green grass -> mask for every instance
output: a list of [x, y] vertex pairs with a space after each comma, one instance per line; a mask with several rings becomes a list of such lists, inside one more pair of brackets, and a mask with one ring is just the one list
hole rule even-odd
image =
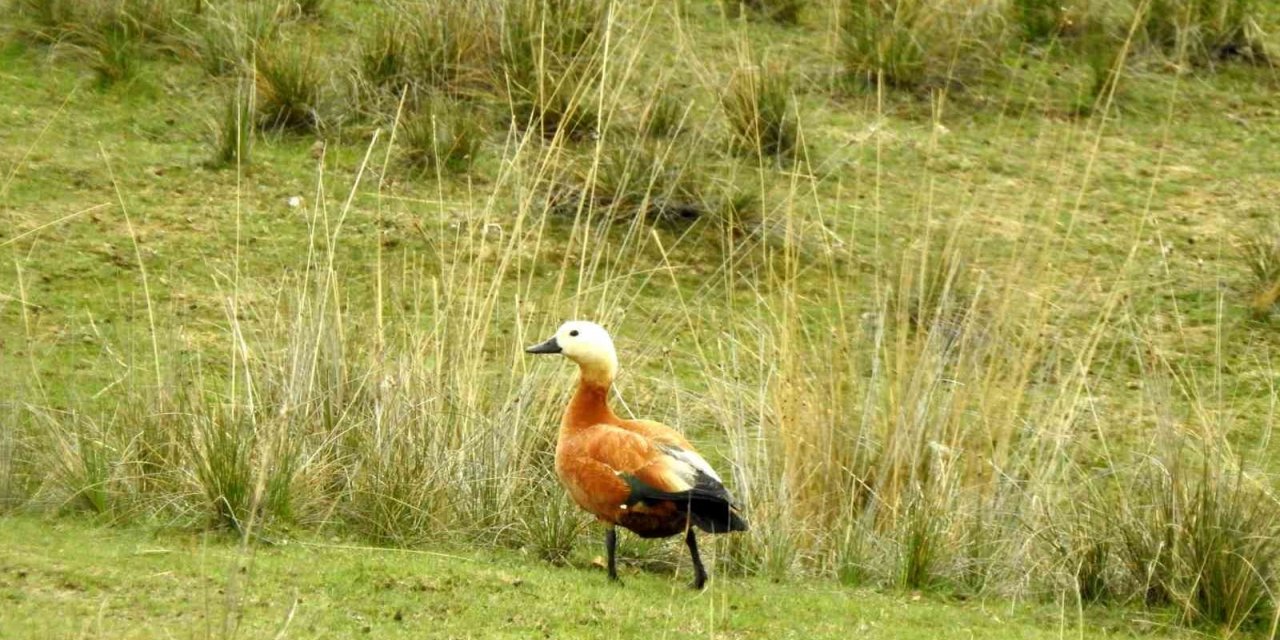
[[980, 601], [954, 601], [915, 594], [840, 588], [824, 582], [778, 583], [718, 575], [707, 592], [696, 594], [684, 588], [685, 576], [621, 566], [622, 585], [607, 583], [602, 570], [580, 555], [564, 565], [552, 565], [512, 551], [481, 551], [444, 545], [405, 551], [370, 548], [347, 540], [304, 537], [246, 549], [218, 534], [94, 526], [79, 520], [44, 521], [28, 517], [0, 517], [0, 599], [6, 604], [0, 616], [8, 638], [139, 638], [173, 635], [310, 638], [363, 635], [386, 638], [459, 637], [525, 637], [548, 634], [558, 637], [631, 637], [846, 638], [851, 632], [867, 638], [935, 638], [942, 634], [972, 634], [990, 638], [1058, 638], [1062, 632], [1093, 638], [1174, 637], [1159, 619], [1137, 622], [1138, 633], [1119, 630], [1133, 623], [1113, 618], [1077, 626], [1076, 610]]
[[[555, 423], [573, 373], [559, 361], [531, 361], [519, 351], [570, 316], [602, 320], [615, 334], [622, 358], [619, 410], [680, 426], [744, 499], [754, 530], [719, 542], [717, 574], [753, 587], [734, 596], [763, 606], [792, 587], [823, 594], [792, 622], [804, 625], [846, 605], [835, 583], [893, 613], [916, 607], [895, 589], [922, 588], [924, 613], [946, 621], [983, 601], [1003, 612], [1015, 598], [1044, 633], [1078, 624], [1141, 633], [1149, 619], [1258, 637], [1273, 635], [1276, 585], [1277, 389], [1273, 195], [1280, 188], [1274, 69], [1236, 59], [1189, 66], [1116, 20], [1093, 41], [1075, 27], [1003, 22], [1003, 13], [940, 13], [935, 2], [884, 3], [852, 33], [841, 3], [807, 3], [796, 24], [731, 15], [731, 3], [693, 2], [674, 6], [527, 1], [505, 12], [449, 15], [460, 26], [446, 34], [394, 8], [328, 2], [318, 19], [210, 4], [195, 18], [188, 2], [171, 6], [181, 45], [170, 51], [149, 34], [130, 55], [127, 80], [107, 84], [82, 50], [30, 36], [30, 15], [0, 36], [0, 352], [0, 509], [217, 531], [238, 530], [440, 550], [553, 573], [560, 558], [583, 571], [600, 535], [565, 498], [549, 467]], [[675, 545], [635, 544], [632, 581], [675, 593], [666, 574], [681, 555]], [[790, 622], [759, 616], [732, 630], [714, 626], [732, 602], [709, 595], [686, 618], [744, 636]], [[923, 60], [891, 47], [897, 37], [928, 37]], [[251, 162], [234, 162], [236, 134], [253, 139]], [[861, 618], [890, 638], [903, 617]]]

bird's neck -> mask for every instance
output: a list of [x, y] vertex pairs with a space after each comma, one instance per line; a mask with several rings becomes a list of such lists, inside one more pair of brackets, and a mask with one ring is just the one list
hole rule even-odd
[[585, 369], [579, 380], [578, 386], [566, 409], [562, 423], [562, 433], [574, 431], [598, 424], [616, 424], [619, 419], [608, 406], [608, 396], [612, 381], [608, 377], [590, 376]]

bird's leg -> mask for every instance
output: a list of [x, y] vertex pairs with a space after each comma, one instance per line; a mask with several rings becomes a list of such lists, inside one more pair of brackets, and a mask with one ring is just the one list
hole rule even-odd
[[607, 564], [608, 578], [612, 581], [619, 581], [616, 569], [616, 554], [617, 538], [616, 527], [610, 526], [606, 529], [605, 539], [605, 543], [607, 554]]
[[707, 574], [700, 557], [697, 545], [694, 529], [691, 525], [687, 530], [686, 537], [686, 543], [689, 549], [694, 569], [694, 579], [690, 586], [695, 589], [703, 589], [708, 578]]

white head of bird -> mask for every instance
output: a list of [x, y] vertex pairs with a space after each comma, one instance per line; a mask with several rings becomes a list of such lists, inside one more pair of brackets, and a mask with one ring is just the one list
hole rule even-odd
[[600, 325], [586, 321], [570, 321], [563, 324], [550, 339], [525, 349], [526, 353], [539, 354], [562, 354], [578, 364], [584, 379], [595, 383], [606, 384], [613, 380], [618, 368], [618, 361], [616, 351], [609, 333]]

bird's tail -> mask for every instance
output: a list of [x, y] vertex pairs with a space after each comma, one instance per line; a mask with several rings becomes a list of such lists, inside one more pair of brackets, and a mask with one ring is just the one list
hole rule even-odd
[[693, 524], [703, 531], [715, 534], [749, 530], [749, 525], [733, 506], [722, 501], [702, 500], [693, 499], [689, 503], [689, 510]]
[[694, 488], [685, 491], [669, 492], [656, 489], [640, 481], [630, 474], [621, 476], [627, 481], [630, 487], [629, 503], [664, 500], [675, 502], [680, 510], [689, 514], [691, 523], [700, 529], [709, 533], [723, 533], [749, 530], [749, 526], [745, 519], [740, 515], [732, 497], [719, 481], [702, 475]]

